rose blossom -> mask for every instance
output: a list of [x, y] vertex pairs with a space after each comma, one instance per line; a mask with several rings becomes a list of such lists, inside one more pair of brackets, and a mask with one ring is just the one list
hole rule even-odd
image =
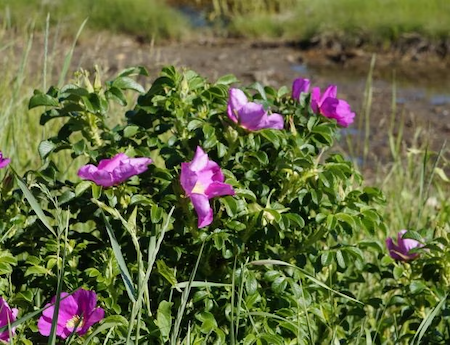
[[[15, 308], [11, 309], [6, 301], [1, 297], [0, 298], [0, 327], [8, 326], [9, 325], [15, 321], [18, 313], [18, 309]], [[0, 333], [0, 342], [3, 342], [8, 343], [10, 338], [10, 331], [7, 327], [3, 332]], [[11, 328], [11, 334], [14, 335], [15, 333], [15, 327]]]
[[78, 176], [84, 179], [90, 180], [103, 187], [110, 187], [121, 183], [133, 176], [141, 173], [147, 170], [147, 166], [153, 162], [150, 158], [130, 158], [123, 153], [119, 153], [110, 159], [104, 159], [99, 162], [98, 167], [91, 164], [86, 165], [80, 168], [78, 172]]
[[229, 89], [229, 97], [227, 111], [228, 116], [233, 122], [237, 123], [242, 127], [250, 131], [254, 131], [266, 128], [279, 129], [283, 129], [284, 125], [283, 117], [279, 114], [273, 114], [269, 115], [262, 105], [254, 102], [249, 102], [246, 96], [242, 90], [234, 88]]
[[403, 236], [408, 230], [401, 230], [397, 235], [397, 244], [394, 243], [392, 238], [386, 238], [386, 245], [388, 249], [390, 255], [393, 259], [401, 261], [408, 261], [416, 258], [420, 254], [416, 253], [408, 253], [414, 248], [421, 247], [422, 245], [421, 243], [413, 239], [404, 239]]
[[10, 159], [8, 158], [3, 158], [3, 155], [1, 151], [0, 152], [0, 169], [5, 167], [10, 163]]
[[[65, 340], [73, 331], [80, 335], [84, 335], [92, 325], [103, 319], [104, 315], [104, 311], [101, 307], [96, 307], [97, 299], [95, 292], [83, 289], [79, 289], [71, 295], [65, 292], [61, 292], [61, 297], [56, 328], [56, 334]], [[50, 336], [53, 317], [55, 306], [56, 296], [52, 298], [51, 303], [46, 305], [46, 308], [38, 321], [38, 329], [41, 334], [45, 336]]]
[[198, 216], [198, 227], [201, 228], [210, 224], [213, 219], [213, 211], [209, 203], [209, 199], [219, 196], [230, 195], [234, 195], [235, 193], [231, 185], [224, 183], [224, 176], [220, 169], [219, 165], [213, 161], [209, 160], [208, 155], [203, 151], [201, 147], [197, 147], [196, 152], [192, 161], [188, 163], [182, 163], [180, 179], [182, 187], [191, 200]]

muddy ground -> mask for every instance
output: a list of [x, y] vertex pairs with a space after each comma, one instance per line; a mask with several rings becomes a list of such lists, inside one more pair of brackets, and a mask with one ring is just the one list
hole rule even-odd
[[[126, 67], [134, 65], [144, 65], [151, 73], [150, 81], [157, 76], [162, 66], [169, 64], [192, 69], [212, 81], [225, 74], [234, 73], [244, 86], [256, 81], [276, 87], [284, 85], [290, 86], [295, 78], [302, 77], [310, 78], [313, 84], [324, 87], [331, 83], [338, 85], [338, 97], [347, 100], [357, 114], [357, 120], [347, 133], [360, 141], [364, 136], [364, 132], [358, 125], [358, 118], [363, 117], [364, 91], [373, 52], [354, 49], [350, 51], [344, 51], [339, 47], [305, 49], [295, 44], [275, 42], [256, 42], [247, 40], [207, 38], [180, 43], [178, 42], [155, 45], [138, 42], [134, 37], [100, 34], [93, 37], [85, 37], [77, 44], [72, 65], [74, 70], [79, 67], [90, 69], [97, 63], [109, 76]], [[372, 105], [370, 111], [370, 163], [368, 169], [377, 160], [389, 161], [390, 157], [387, 135], [392, 112], [393, 77], [395, 72], [396, 88], [396, 118], [393, 131], [397, 132], [404, 123], [405, 132], [403, 137], [405, 146], [418, 145], [429, 139], [431, 148], [437, 150], [450, 135], [450, 60], [422, 51], [420, 55], [414, 50], [407, 52], [385, 52], [377, 55], [373, 76], [372, 95]], [[34, 44], [33, 51], [42, 58], [43, 47], [38, 39]], [[61, 60], [61, 56], [69, 49], [68, 45], [54, 52], [53, 59]], [[58, 73], [56, 66], [54, 73]]]

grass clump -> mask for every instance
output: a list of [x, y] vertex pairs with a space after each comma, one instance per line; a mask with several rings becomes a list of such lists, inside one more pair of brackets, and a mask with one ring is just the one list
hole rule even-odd
[[333, 1], [327, 0], [306, 1], [302, 0], [297, 0], [292, 5], [281, 8], [278, 15], [272, 16], [267, 16], [268, 12], [262, 13], [261, 11], [234, 13], [231, 27], [233, 32], [246, 36], [255, 36], [259, 33], [265, 36], [295, 39], [308, 39], [315, 35], [328, 34], [342, 34], [346, 36], [361, 36], [372, 43], [395, 40], [405, 33], [418, 33], [430, 39], [439, 39], [447, 37], [450, 27], [450, 4], [444, 0], [419, 0], [412, 2], [405, 0], [376, 0], [372, 1], [342, 0]]
[[[179, 39], [188, 31], [188, 21], [178, 12], [159, 0], [137, 0], [133, 1], [125, 0], [100, 0], [96, 1], [82, 0], [76, 2], [68, 0], [42, 2], [42, 1], [15, 0], [0, 3], [0, 19], [3, 23], [4, 27], [9, 28], [23, 29], [33, 23], [37, 29], [44, 29], [46, 13], [51, 13], [52, 26], [57, 25], [66, 29], [70, 34], [74, 34], [73, 30], [78, 27], [84, 19], [89, 18], [87, 28], [94, 30], [106, 30], [118, 33], [123, 33], [138, 36], [145, 40], [156, 39]], [[30, 17], [28, 13], [34, 13]]]

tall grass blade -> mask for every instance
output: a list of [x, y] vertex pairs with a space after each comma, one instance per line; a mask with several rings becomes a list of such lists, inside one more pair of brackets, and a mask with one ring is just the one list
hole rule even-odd
[[[159, 234], [158, 241], [155, 236], [151, 236], [149, 243], [148, 254], [147, 269], [144, 277], [138, 286], [138, 295], [136, 301], [133, 306], [131, 316], [129, 322], [129, 327], [127, 337], [127, 344], [131, 342], [131, 337], [133, 329], [133, 325], [138, 313], [142, 306], [142, 301], [144, 297], [144, 293], [149, 290], [147, 290], [148, 283], [152, 269], [156, 260], [157, 253], [158, 253], [166, 232], [169, 226], [171, 217], [176, 207], [172, 207], [162, 228]], [[151, 311], [148, 305], [149, 315], [151, 315]]]
[[170, 343], [172, 345], [177, 345], [180, 329], [181, 324], [183, 316], [188, 300], [193, 281], [197, 272], [202, 255], [203, 250], [205, 245], [205, 241], [203, 241], [195, 266], [191, 274], [188, 285], [183, 291], [181, 298], [181, 303], [178, 310], [177, 317], [174, 324], [174, 328], [171, 336]]
[[59, 79], [58, 83], [58, 87], [60, 88], [62, 87], [68, 71], [69, 69], [73, 54], [76, 44], [82, 31], [88, 20], [88, 18], [83, 21], [83, 22], [78, 30], [71, 48], [65, 57], [63, 66]]
[[[63, 253], [62, 258], [62, 264], [60, 269], [58, 269], [58, 277], [56, 294], [55, 303], [55, 307], [52, 322], [51, 329], [48, 341], [48, 345], [56, 345], [56, 335], [58, 319], [61, 297], [62, 287], [64, 283], [65, 262], [66, 256], [67, 246], [67, 242], [69, 223], [69, 215], [66, 219], [65, 233], [64, 240], [65, 240]], [[58, 238], [58, 244], [57, 263], [59, 258], [60, 253], [59, 252], [61, 244], [60, 238]], [[72, 338], [75, 332], [76, 326], [68, 339]], [[63, 221], [60, 218], [59, 221]]]
[[50, 13], [48, 13], [46, 18], [46, 22], [44, 38], [44, 55], [43, 74], [43, 91], [47, 90], [47, 75], [48, 55], [48, 41], [49, 35], [50, 17]]
[[57, 235], [55, 231], [48, 221], [48, 220], [38, 202], [30, 191], [25, 184], [14, 170], [11, 168], [15, 176], [17, 184], [18, 184], [24, 195], [30, 204], [30, 205], [38, 217], [41, 221], [51, 232], [56, 238], [58, 236]]
[[117, 241], [114, 234], [113, 230], [109, 222], [102, 209], [101, 211], [105, 224], [106, 229], [111, 242], [111, 245], [115, 256], [118, 263], [122, 278], [130, 300], [134, 303], [136, 302], [135, 294], [136, 294], [132, 281], [131, 276], [129, 272], [122, 253], [120, 246]]
[[412, 344], [421, 344], [421, 341], [427, 330], [431, 324], [433, 320], [437, 315], [440, 311], [446, 300], [448, 295], [446, 294], [442, 299], [436, 306], [424, 319], [419, 326], [415, 335], [411, 343]]
[[269, 260], [258, 260], [250, 262], [249, 261], [249, 265], [274, 265], [287, 266], [298, 270], [304, 274], [306, 278], [307, 278], [316, 284], [325, 289], [334, 293], [351, 301], [358, 303], [363, 304], [362, 302], [356, 299], [342, 293], [331, 288], [322, 282], [311, 276], [309, 273], [302, 269], [296, 266], [280, 260], [273, 260], [267, 259]]
[[364, 125], [365, 123], [364, 134], [363, 157], [363, 165], [367, 164], [366, 163], [367, 157], [369, 151], [370, 135], [370, 111], [372, 104], [373, 89], [372, 87], [373, 77], [373, 73], [375, 65], [376, 59], [376, 54], [373, 54], [370, 65], [369, 73], [367, 77], [366, 85], [364, 93], [363, 113]]

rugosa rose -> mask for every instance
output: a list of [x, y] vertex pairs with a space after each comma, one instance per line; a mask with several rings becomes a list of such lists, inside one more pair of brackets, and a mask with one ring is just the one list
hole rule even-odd
[[354, 121], [355, 113], [352, 112], [350, 106], [346, 101], [336, 98], [337, 92], [337, 86], [331, 84], [325, 91], [321, 96], [320, 88], [316, 87], [312, 88], [311, 102], [311, 106], [314, 112], [322, 114], [326, 117], [336, 119], [338, 124], [344, 127], [348, 127]]
[[309, 79], [298, 78], [294, 80], [292, 87], [292, 98], [296, 100], [299, 100], [301, 93], [306, 93], [309, 91], [310, 83]]
[[97, 167], [91, 164], [86, 165], [80, 168], [78, 172], [78, 176], [84, 179], [90, 180], [103, 187], [110, 187], [121, 183], [133, 176], [141, 173], [147, 170], [148, 166], [153, 161], [149, 158], [130, 158], [123, 153], [119, 153], [110, 159], [105, 159], [101, 160]]
[[283, 129], [284, 125], [283, 117], [279, 114], [273, 114], [269, 115], [262, 105], [254, 102], [249, 102], [246, 96], [242, 90], [234, 88], [229, 89], [229, 97], [227, 111], [228, 116], [233, 122], [237, 123], [242, 127], [250, 131], [254, 131], [266, 128], [279, 129]]
[[3, 155], [1, 151], [0, 152], [0, 169], [5, 167], [10, 163], [10, 159], [8, 158], [3, 158]]
[[230, 195], [234, 195], [235, 193], [231, 185], [224, 183], [224, 176], [217, 163], [211, 161], [206, 153], [198, 146], [193, 159], [190, 163], [182, 163], [181, 170], [180, 181], [185, 193], [189, 196], [198, 215], [198, 228], [202, 228], [212, 223], [213, 217], [213, 211], [209, 203], [209, 199], [219, 196]]
[[[18, 313], [18, 309], [15, 308], [11, 309], [6, 301], [1, 297], [0, 298], [0, 327], [2, 327], [7, 326], [13, 323], [16, 319]], [[10, 339], [10, 333], [8, 327], [4, 330], [4, 331], [0, 333], [0, 342], [4, 343], [2, 342], [8, 343]], [[11, 333], [13, 336], [15, 332], [15, 328], [11, 328]]]
[[[56, 328], [56, 334], [65, 340], [73, 331], [80, 335], [84, 335], [92, 325], [98, 322], [104, 318], [104, 311], [101, 307], [96, 307], [97, 297], [95, 292], [83, 289], [79, 289], [71, 295], [65, 292], [61, 292], [61, 297]], [[41, 334], [45, 336], [50, 336], [51, 328], [55, 307], [54, 305], [56, 296], [52, 298], [51, 303], [46, 305], [46, 308], [38, 321], [38, 329]]]
[[397, 236], [397, 244], [395, 244], [392, 238], [386, 238], [386, 245], [388, 249], [390, 255], [393, 259], [401, 261], [408, 261], [416, 258], [420, 254], [416, 253], [408, 253], [414, 248], [421, 247], [422, 245], [421, 243], [413, 239], [404, 239], [403, 236], [408, 230], [401, 230]]

